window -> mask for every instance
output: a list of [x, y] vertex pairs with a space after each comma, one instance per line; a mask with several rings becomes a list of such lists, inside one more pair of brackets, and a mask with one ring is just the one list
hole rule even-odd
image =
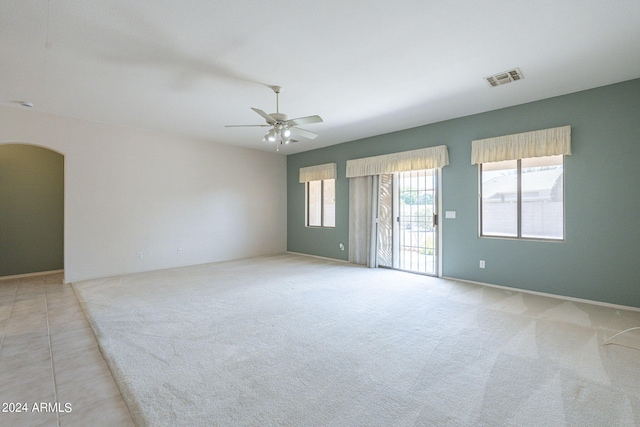
[[480, 163], [481, 186], [480, 209], [480, 236], [486, 236], [541, 239], [564, 240], [564, 200], [563, 171], [564, 155], [549, 156]]
[[337, 177], [337, 167], [336, 162], [300, 168], [300, 173], [299, 182], [305, 184], [305, 225], [308, 227], [335, 227], [335, 180]]
[[477, 140], [472, 141], [471, 163], [479, 165], [480, 183], [480, 235], [522, 238], [560, 240], [564, 240], [564, 155], [571, 155], [571, 126], [560, 127]]
[[306, 182], [306, 226], [311, 227], [335, 227], [335, 179], [326, 179], [324, 180], [316, 180]]

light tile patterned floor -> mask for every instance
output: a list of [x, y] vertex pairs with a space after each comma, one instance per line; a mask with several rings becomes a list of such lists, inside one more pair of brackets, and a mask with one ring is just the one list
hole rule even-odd
[[[133, 426], [128, 409], [101, 354], [94, 336], [70, 285], [64, 285], [62, 273], [0, 281], [0, 426]], [[18, 408], [27, 411], [17, 412]]]

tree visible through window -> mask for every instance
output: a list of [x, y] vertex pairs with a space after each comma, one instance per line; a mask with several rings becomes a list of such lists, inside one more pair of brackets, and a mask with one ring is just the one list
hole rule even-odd
[[481, 176], [481, 236], [549, 239], [564, 240], [563, 155], [550, 156], [485, 163], [480, 164]]
[[306, 183], [306, 199], [307, 205], [306, 226], [311, 227], [335, 227], [335, 179], [311, 181]]

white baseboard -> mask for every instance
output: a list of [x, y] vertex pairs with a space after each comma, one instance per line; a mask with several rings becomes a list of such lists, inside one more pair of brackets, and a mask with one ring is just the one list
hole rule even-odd
[[602, 306], [617, 309], [640, 312], [640, 307], [627, 306], [585, 299], [542, 292], [541, 292], [524, 289], [505, 286], [457, 278], [453, 277], [444, 276], [441, 278], [445, 279], [468, 283], [505, 290], [530, 294], [575, 302], [576, 302]]
[[46, 275], [63, 273], [64, 272], [63, 268], [62, 270], [57, 270], [40, 272], [30, 273], [21, 274], [8, 276], [0, 276], [0, 281], [11, 280], [23, 278], [35, 277], [40, 276]]
[[[563, 300], [582, 303], [597, 305], [616, 309], [640, 312], [640, 307], [628, 306], [592, 300], [561, 295], [542, 292], [493, 284], [446, 276], [441, 276], [437, 277], [431, 276], [432, 277], [463, 282], [515, 292], [518, 292]], [[290, 251], [286, 251], [286, 253], [305, 256], [322, 259], [339, 262], [348, 263], [348, 261], [332, 258]]]
[[349, 263], [349, 261], [338, 259], [320, 256], [302, 253], [295, 252], [291, 251], [286, 251], [286, 253], [297, 255], [306, 256], [315, 258], [328, 260], [332, 261], [345, 263]]

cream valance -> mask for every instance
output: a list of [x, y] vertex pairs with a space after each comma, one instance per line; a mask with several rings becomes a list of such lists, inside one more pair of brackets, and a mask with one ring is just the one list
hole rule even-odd
[[337, 179], [337, 167], [336, 163], [328, 163], [319, 165], [300, 168], [299, 173], [299, 182], [302, 183], [312, 181], [333, 179]]
[[393, 173], [414, 170], [419, 170], [439, 168], [449, 164], [447, 147], [443, 144], [442, 146], [432, 147], [377, 156], [357, 159], [347, 161], [346, 168], [346, 177], [349, 178]]
[[549, 156], [556, 155], [571, 155], [571, 126], [560, 127], [516, 134], [472, 141], [472, 156], [471, 163], [476, 164], [509, 160], [515, 160], [525, 158]]

